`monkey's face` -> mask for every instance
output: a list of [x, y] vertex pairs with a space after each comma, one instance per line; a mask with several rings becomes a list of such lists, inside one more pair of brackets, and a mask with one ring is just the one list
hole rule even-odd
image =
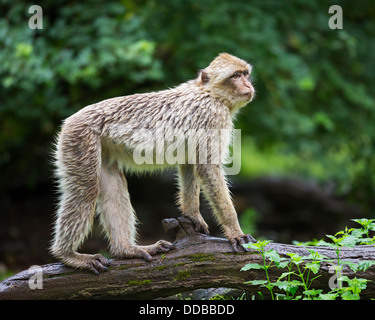
[[251, 83], [250, 78], [250, 69], [245, 69], [243, 70], [238, 70], [233, 73], [228, 79], [227, 84], [231, 89], [231, 93], [233, 97], [233, 100], [238, 100], [238, 102], [248, 103], [254, 98], [255, 92], [254, 88]]
[[233, 110], [237, 110], [251, 101], [255, 95], [255, 91], [250, 79], [250, 75], [253, 67], [245, 61], [229, 54], [223, 53], [213, 60], [209, 66], [200, 72], [200, 83], [207, 87], [213, 96], [227, 102], [229, 107]]
[[231, 110], [235, 111], [243, 107], [247, 104], [252, 101], [255, 95], [255, 90], [250, 80], [251, 67], [247, 68], [241, 68], [234, 69], [229, 72], [227, 72], [227, 76], [223, 79], [218, 80], [216, 83], [212, 84], [214, 94], [225, 101], [228, 101], [228, 105]]

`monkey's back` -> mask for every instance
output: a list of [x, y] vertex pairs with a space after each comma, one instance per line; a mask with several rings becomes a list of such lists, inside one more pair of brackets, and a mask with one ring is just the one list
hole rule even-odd
[[208, 129], [232, 129], [232, 119], [228, 108], [218, 100], [213, 98], [206, 92], [196, 85], [192, 80], [175, 88], [156, 92], [145, 93], [119, 97], [109, 99], [87, 106], [65, 120], [58, 143], [62, 142], [60, 138], [65, 132], [76, 131], [75, 140], [84, 142], [84, 136], [88, 131], [92, 133], [100, 140], [102, 160], [111, 163], [117, 163], [120, 167], [136, 171], [141, 171], [166, 167], [164, 163], [159, 164], [154, 160], [157, 155], [154, 151], [153, 163], [141, 165], [134, 163], [134, 150], [141, 145], [145, 148], [155, 148], [155, 144], [164, 141], [172, 141], [176, 136], [187, 135], [191, 130]]

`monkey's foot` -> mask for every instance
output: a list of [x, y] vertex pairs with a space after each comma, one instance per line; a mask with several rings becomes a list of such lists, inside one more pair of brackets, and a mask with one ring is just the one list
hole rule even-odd
[[236, 252], [245, 251], [245, 252], [249, 250], [242, 245], [248, 243], [253, 243], [258, 242], [249, 234], [244, 234], [236, 237], [228, 238], [228, 239], [230, 242], [234, 251]]
[[110, 261], [106, 258], [99, 254], [92, 255], [88, 254], [84, 254], [74, 253], [74, 254], [67, 256], [63, 258], [63, 262], [68, 266], [75, 268], [87, 270], [92, 272], [97, 275], [101, 272], [107, 271], [109, 264], [110, 266]]
[[149, 262], [153, 260], [152, 255], [155, 255], [161, 253], [165, 253], [176, 247], [171, 243], [167, 241], [163, 240], [159, 240], [154, 244], [146, 246], [135, 246], [130, 248], [123, 254], [121, 254], [121, 257], [132, 258], [142, 258]]

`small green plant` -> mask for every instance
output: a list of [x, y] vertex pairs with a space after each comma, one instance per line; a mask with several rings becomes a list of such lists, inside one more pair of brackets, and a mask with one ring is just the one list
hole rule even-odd
[[[267, 280], [256, 280], [245, 282], [248, 284], [256, 285], [260, 285], [267, 288], [270, 292], [272, 299], [274, 300], [273, 290], [274, 284], [270, 280], [269, 276], [268, 269], [272, 267], [272, 263], [277, 261], [280, 257], [275, 250], [265, 250], [265, 248], [271, 241], [264, 240], [266, 241], [261, 241], [254, 243], [250, 243], [245, 246], [247, 247], [256, 250], [261, 254], [263, 260], [263, 264], [254, 263], [250, 263], [244, 266], [240, 271], [246, 271], [252, 269], [264, 269]], [[266, 258], [270, 259], [269, 264], [266, 259]]]
[[357, 244], [365, 245], [374, 244], [375, 244], [375, 236], [371, 237], [370, 236], [370, 231], [375, 231], [375, 219], [353, 219], [351, 220], [361, 225], [361, 228], [358, 228], [352, 229], [352, 234], [358, 238]]
[[[303, 257], [295, 253], [287, 253], [288, 258], [282, 257], [273, 249], [266, 250], [265, 248], [271, 241], [260, 241], [262, 242], [247, 244], [246, 247], [256, 250], [260, 253], [263, 259], [263, 265], [255, 263], [250, 263], [244, 266], [240, 271], [246, 271], [252, 269], [263, 269], [265, 272], [267, 280], [256, 280], [245, 282], [248, 284], [255, 285], [259, 285], [268, 289], [272, 300], [278, 299], [279, 300], [283, 299], [288, 300], [314, 297], [316, 294], [321, 293], [310, 289], [313, 282], [319, 276], [315, 276], [318, 272], [320, 268], [320, 263], [325, 257], [313, 250], [309, 250], [310, 255]], [[283, 268], [287, 268], [286, 272], [282, 273], [276, 282], [271, 282], [268, 271], [271, 267]], [[273, 290], [274, 286], [286, 292], [284, 294], [274, 294]], [[299, 287], [303, 287], [303, 296], [295, 296], [296, 293]], [[292, 279], [293, 276], [298, 279]]]
[[[375, 224], [373, 219], [353, 219], [351, 220], [361, 225], [361, 228], [345, 228], [345, 230], [337, 232], [334, 236], [328, 234], [327, 236], [332, 242], [319, 241], [318, 245], [323, 245], [331, 247], [335, 250], [337, 259], [334, 267], [339, 285], [334, 287], [330, 293], [332, 298], [340, 298], [344, 300], [356, 300], [360, 299], [359, 293], [364, 289], [365, 289], [369, 280], [360, 278], [356, 278], [350, 279], [346, 276], [342, 276], [342, 272], [345, 265], [349, 267], [353, 272], [366, 271], [370, 266], [375, 265], [375, 261], [361, 261], [357, 263], [350, 261], [344, 261], [340, 258], [340, 254], [343, 247], [353, 247], [357, 245], [370, 244], [375, 244], [375, 237], [370, 237], [370, 231], [375, 231]], [[343, 287], [342, 282], [346, 282], [347, 286]]]
[[[316, 245], [321, 245], [328, 246], [334, 249], [336, 254], [336, 259], [330, 259], [314, 250], [308, 249], [309, 255], [301, 256], [295, 253], [287, 253], [286, 257], [282, 257], [273, 249], [265, 248], [272, 242], [267, 240], [244, 245], [248, 248], [258, 251], [261, 255], [263, 264], [253, 263], [246, 264], [240, 271], [264, 269], [266, 280], [254, 280], [246, 282], [247, 284], [265, 287], [270, 293], [272, 300], [297, 300], [301, 299], [308, 300], [333, 300], [337, 299], [348, 300], [359, 300], [361, 291], [365, 289], [369, 280], [355, 277], [352, 279], [346, 276], [342, 276], [342, 271], [345, 266], [349, 267], [353, 272], [361, 271], [365, 271], [370, 267], [375, 265], [375, 261], [364, 261], [357, 263], [342, 260], [340, 255], [343, 247], [352, 247], [363, 244], [375, 244], [375, 237], [370, 237], [370, 232], [375, 230], [375, 220], [365, 219], [352, 219], [356, 222], [361, 225], [361, 228], [352, 228], [337, 232], [334, 236], [326, 235], [333, 242], [319, 241], [314, 241]], [[318, 273], [322, 262], [327, 262], [333, 265], [336, 275], [337, 281], [337, 285], [331, 285], [331, 291], [324, 293], [322, 289], [313, 289], [313, 281], [319, 277]], [[275, 282], [271, 282], [268, 270], [274, 267], [286, 269]], [[286, 293], [274, 293], [275, 287], [284, 292]], [[342, 286], [344, 281], [347, 286]], [[302, 293], [297, 295], [298, 292]]]

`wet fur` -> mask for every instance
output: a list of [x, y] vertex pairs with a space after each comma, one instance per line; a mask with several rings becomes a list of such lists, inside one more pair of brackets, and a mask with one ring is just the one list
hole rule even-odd
[[[230, 75], [238, 69], [251, 71], [251, 67], [247, 62], [227, 54], [221, 54], [205, 69], [200, 72], [197, 78], [171, 89], [155, 92], [112, 98], [86, 107], [65, 120], [58, 136], [55, 152], [56, 175], [60, 196], [54, 231], [54, 238], [51, 248], [52, 254], [69, 266], [91, 270], [96, 273], [105, 270], [108, 263], [101, 255], [80, 255], [77, 251], [91, 230], [95, 213], [99, 215], [101, 223], [109, 241], [112, 255], [119, 258], [128, 257], [141, 257], [149, 261], [155, 253], [167, 251], [172, 248], [171, 244], [162, 240], [151, 246], [137, 246], [136, 241], [136, 217], [130, 201], [124, 170], [128, 172], [145, 172], [163, 169], [166, 165], [148, 164], [139, 165], [135, 163], [133, 157], [134, 150], [139, 144], [148, 142], [140, 133], [139, 129], [161, 130], [168, 136], [173, 137], [177, 131], [186, 134], [192, 129], [227, 129], [224, 146], [220, 152], [221, 161], [225, 158], [233, 128], [232, 119], [236, 112], [250, 100], [236, 94], [236, 88], [228, 83]], [[183, 214], [191, 218], [200, 231], [208, 233], [208, 227], [199, 212], [199, 195], [201, 188], [212, 206], [216, 218], [228, 238], [233, 243], [244, 237], [238, 222], [236, 213], [232, 203], [221, 165], [217, 164], [181, 164], [179, 168], [179, 179], [180, 189], [178, 203]]]

